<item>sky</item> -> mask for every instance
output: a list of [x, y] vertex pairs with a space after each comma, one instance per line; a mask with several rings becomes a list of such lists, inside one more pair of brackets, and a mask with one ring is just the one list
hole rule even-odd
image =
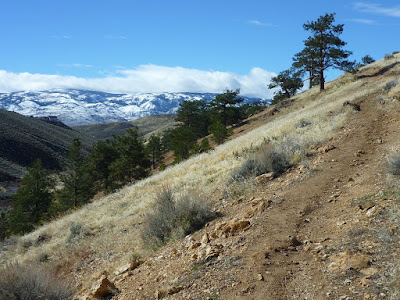
[[[344, 31], [341, 37], [347, 44], [345, 49], [353, 52], [352, 60], [359, 60], [367, 54], [378, 60], [388, 53], [399, 50], [400, 6], [399, 1], [324, 1], [208, 0], [59, 0], [15, 0], [1, 2], [0, 34], [1, 38], [0, 55], [0, 92], [7, 92], [27, 90], [43, 90], [55, 88], [74, 88], [119, 93], [174, 92], [209, 92], [222, 93], [226, 88], [233, 89], [240, 88], [242, 95], [271, 99], [273, 92], [267, 88], [271, 77], [291, 66], [294, 54], [301, 51], [309, 34], [303, 28], [303, 24], [315, 20], [326, 13], [336, 13], [335, 24], [344, 24]], [[327, 80], [332, 80], [342, 73], [334, 70], [327, 73]]]

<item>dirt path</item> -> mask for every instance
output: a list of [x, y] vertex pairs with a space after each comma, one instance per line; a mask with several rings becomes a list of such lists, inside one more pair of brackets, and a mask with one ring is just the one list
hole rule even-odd
[[[194, 234], [190, 239], [170, 245], [133, 272], [117, 281], [121, 292], [112, 299], [150, 299], [166, 297], [174, 299], [389, 299], [391, 291], [388, 287], [389, 276], [385, 270], [399, 259], [392, 259], [397, 252], [388, 249], [392, 243], [398, 240], [397, 229], [393, 227], [393, 219], [389, 215], [395, 202], [392, 194], [385, 193], [391, 188], [387, 185], [386, 158], [400, 133], [399, 111], [378, 109], [373, 96], [361, 103], [361, 110], [350, 117], [348, 123], [325, 146], [317, 155], [311, 158], [309, 167], [301, 166], [292, 170], [280, 178], [258, 187], [254, 194], [227, 206], [221, 211], [224, 217], [210, 223], [208, 227]], [[211, 237], [223, 224], [236, 219], [249, 221], [251, 225], [243, 230], [222, 236]], [[204, 238], [206, 230], [210, 235], [209, 240]]]

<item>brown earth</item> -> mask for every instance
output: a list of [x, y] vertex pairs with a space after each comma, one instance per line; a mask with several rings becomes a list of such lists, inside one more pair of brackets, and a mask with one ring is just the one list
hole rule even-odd
[[400, 299], [397, 275], [400, 251], [395, 245], [399, 243], [398, 187], [394, 187], [395, 180], [387, 175], [387, 157], [398, 142], [400, 131], [399, 110], [385, 110], [384, 105], [372, 97], [360, 101], [361, 111], [351, 115], [346, 125], [304, 165], [296, 166], [279, 178], [257, 186], [255, 191], [233, 202], [222, 199], [218, 211], [221, 216], [196, 233], [161, 249], [135, 269], [117, 276], [115, 282], [119, 291], [112, 299], [222, 299]]

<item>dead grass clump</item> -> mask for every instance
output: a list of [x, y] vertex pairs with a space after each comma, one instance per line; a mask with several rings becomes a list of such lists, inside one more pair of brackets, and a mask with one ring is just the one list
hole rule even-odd
[[388, 158], [388, 170], [391, 174], [396, 175], [400, 175], [400, 153], [397, 153]]
[[201, 228], [207, 222], [213, 218], [214, 214], [209, 203], [198, 194], [194, 192], [185, 193], [176, 198], [170, 187], [164, 187], [157, 195], [155, 200], [153, 212], [146, 214], [141, 234], [142, 239], [146, 246], [155, 249], [164, 244], [172, 240], [181, 238]]
[[52, 300], [73, 299], [74, 291], [71, 285], [45, 271], [45, 269], [39, 266], [28, 265], [23, 265], [16, 263], [12, 264], [8, 264], [0, 270], [0, 299], [18, 300], [19, 299], [31, 300], [42, 299]]

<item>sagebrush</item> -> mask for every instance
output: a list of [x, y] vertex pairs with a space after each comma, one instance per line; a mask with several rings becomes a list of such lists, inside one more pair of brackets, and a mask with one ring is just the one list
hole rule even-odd
[[38, 265], [24, 265], [17, 263], [14, 263], [5, 265], [0, 271], [0, 300], [37, 300], [41, 299], [52, 300], [62, 300], [73, 299], [74, 291], [71, 284], [65, 282], [48, 272], [42, 267]]
[[157, 195], [155, 199], [153, 211], [147, 214], [145, 218], [141, 235], [144, 243], [152, 248], [156, 248], [174, 239], [178, 239], [199, 229], [207, 222], [213, 218], [214, 214], [208, 201], [195, 192], [189, 192], [176, 196], [170, 188], [166, 187], [161, 190]]

